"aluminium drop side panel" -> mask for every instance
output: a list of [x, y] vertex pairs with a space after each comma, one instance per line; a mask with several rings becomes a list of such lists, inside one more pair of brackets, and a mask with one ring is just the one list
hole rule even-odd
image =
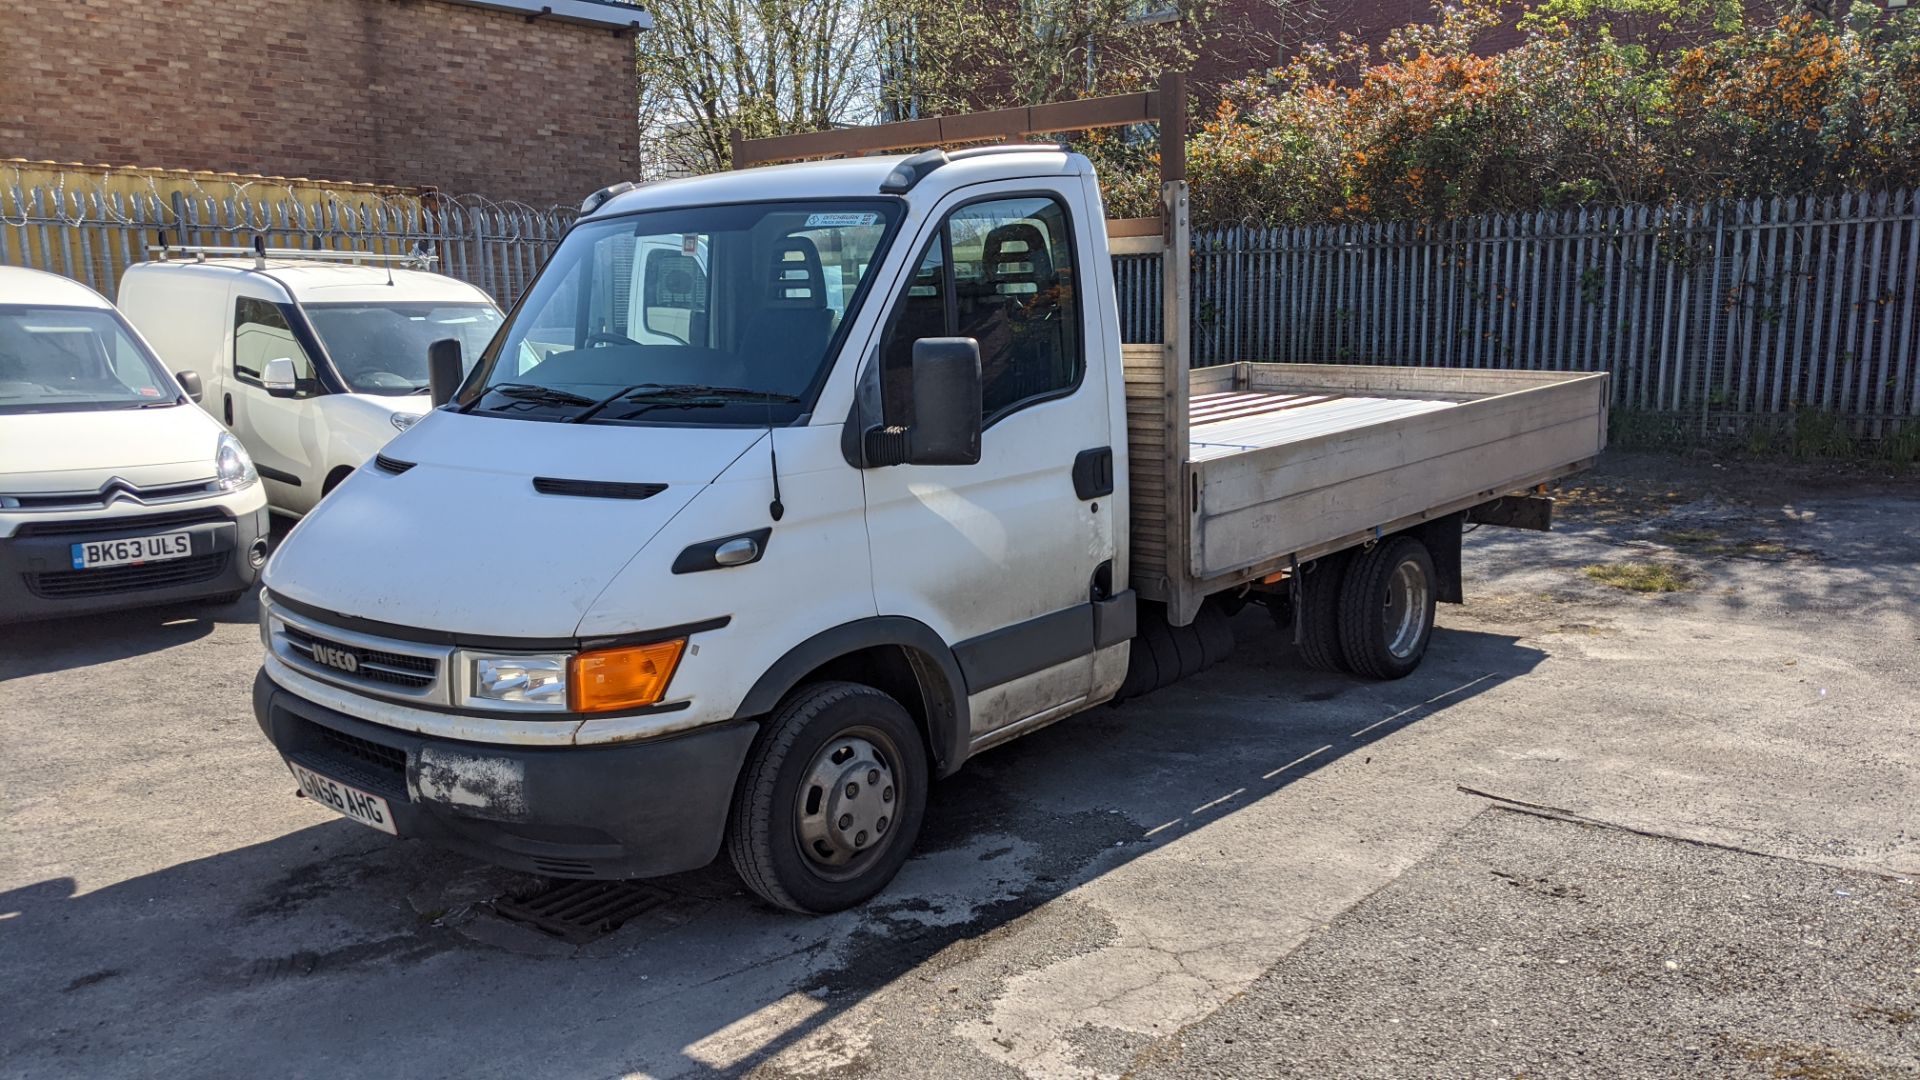
[[1436, 517], [1561, 475], [1594, 458], [1606, 444], [1607, 375], [1386, 367], [1248, 364], [1241, 388], [1274, 392], [1414, 397], [1451, 403], [1442, 408], [1365, 423], [1195, 462], [1190, 467], [1199, 486], [1189, 565], [1192, 589], [1225, 587], [1237, 574], [1296, 555], [1305, 560], [1337, 541], [1388, 526]]

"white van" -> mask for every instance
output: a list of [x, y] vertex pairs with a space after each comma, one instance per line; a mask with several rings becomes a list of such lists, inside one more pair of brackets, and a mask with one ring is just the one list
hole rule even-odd
[[252, 454], [274, 509], [300, 516], [429, 409], [426, 347], [437, 339], [458, 339], [466, 357], [478, 357], [501, 322], [500, 312], [483, 290], [454, 278], [404, 265], [416, 260], [344, 253], [267, 250], [232, 257], [245, 249], [172, 248], [126, 272], [119, 288], [119, 306], [172, 367], [204, 372], [204, 407], [235, 433]]
[[207, 598], [232, 601], [250, 587], [266, 557], [268, 522], [265, 494], [244, 446], [191, 404], [200, 383], [194, 371], [172, 376], [107, 300], [83, 285], [50, 273], [0, 266], [0, 622]]

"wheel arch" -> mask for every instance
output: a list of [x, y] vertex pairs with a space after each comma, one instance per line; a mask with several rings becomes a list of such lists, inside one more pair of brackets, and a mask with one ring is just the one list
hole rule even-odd
[[341, 465], [332, 469], [324, 478], [321, 489], [321, 497], [329, 494], [356, 471], [353, 466]]
[[788, 651], [759, 677], [736, 710], [736, 718], [759, 717], [771, 712], [788, 693], [804, 683], [829, 679], [843, 679], [874, 686], [896, 698], [916, 718], [926, 738], [935, 777], [944, 777], [956, 771], [966, 758], [969, 744], [970, 716], [962, 676], [950, 647], [933, 629], [916, 620], [900, 616], [875, 616], [836, 626], [812, 636]]

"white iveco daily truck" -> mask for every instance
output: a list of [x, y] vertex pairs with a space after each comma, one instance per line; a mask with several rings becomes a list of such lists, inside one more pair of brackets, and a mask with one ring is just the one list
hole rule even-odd
[[[464, 381], [453, 348], [436, 346], [437, 407], [309, 514], [266, 567], [256, 716], [307, 796], [367, 825], [533, 873], [580, 877], [649, 877], [705, 865], [724, 847], [748, 886], [776, 906], [821, 913], [860, 903], [892, 879], [916, 840], [930, 784], [987, 747], [1198, 670], [1231, 644], [1225, 611], [1251, 599], [1289, 621], [1309, 663], [1381, 679], [1407, 674], [1426, 650], [1436, 600], [1459, 602], [1462, 522], [1544, 526], [1546, 502], [1528, 489], [1588, 464], [1605, 444], [1605, 375], [1241, 363], [1187, 370], [1187, 204], [1178, 138], [1165, 139], [1161, 218], [1108, 222], [1089, 161], [1055, 146], [1020, 145], [818, 161], [598, 192]], [[1174, 79], [1154, 93], [737, 145], [735, 164], [1133, 123], [1183, 130], [1183, 95]], [[1165, 251], [1165, 340], [1122, 341], [1110, 257]]]

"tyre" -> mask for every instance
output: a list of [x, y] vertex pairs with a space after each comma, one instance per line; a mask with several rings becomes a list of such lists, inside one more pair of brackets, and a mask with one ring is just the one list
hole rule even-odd
[[746, 761], [726, 831], [730, 859], [746, 885], [769, 903], [795, 912], [821, 914], [852, 907], [875, 895], [894, 877], [909, 855], [922, 822], [930, 777], [924, 743], [916, 722], [899, 702], [875, 688], [851, 682], [823, 682], [798, 688], [773, 713]]
[[1318, 559], [1302, 568], [1299, 599], [1294, 612], [1300, 656], [1310, 668], [1330, 672], [1351, 671], [1342, 649], [1338, 616], [1341, 587], [1351, 561], [1350, 552], [1338, 552]]
[[1236, 610], [1245, 605], [1243, 600], [1231, 603], [1217, 603], [1210, 602], [1202, 607], [1194, 623], [1194, 628], [1200, 639], [1205, 666], [1210, 667], [1227, 659], [1234, 647], [1234, 635], [1229, 619], [1232, 612], [1226, 609], [1231, 606]]
[[1435, 571], [1430, 554], [1419, 540], [1404, 535], [1389, 539], [1355, 557], [1342, 577], [1338, 609], [1340, 653], [1353, 672], [1375, 679], [1399, 679], [1417, 669], [1430, 642], [1435, 612]]
[[1192, 677], [1208, 666], [1205, 649], [1199, 633], [1193, 624], [1177, 627], [1169, 626], [1169, 636], [1177, 657], [1178, 671], [1176, 681]]

